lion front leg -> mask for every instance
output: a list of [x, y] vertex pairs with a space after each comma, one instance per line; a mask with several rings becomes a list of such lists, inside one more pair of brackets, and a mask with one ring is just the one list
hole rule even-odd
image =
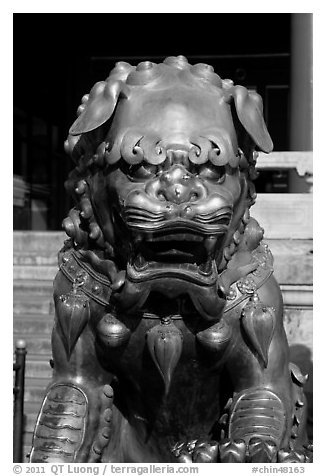
[[258, 294], [254, 294], [241, 310], [237, 309], [233, 315], [236, 338], [235, 344], [227, 364], [228, 371], [233, 384], [233, 395], [229, 400], [225, 408], [226, 412], [221, 419], [221, 437], [226, 439], [220, 442], [220, 458], [222, 462], [240, 462], [244, 460], [254, 462], [273, 462], [291, 458], [295, 461], [302, 462], [305, 458], [303, 445], [307, 443], [305, 433], [306, 405], [302, 387], [305, 380], [298, 368], [289, 363], [289, 350], [282, 319], [282, 301], [279, 295], [278, 287], [275, 280], [271, 280]]
[[[113, 403], [113, 392], [111, 386], [112, 375], [105, 371], [99, 363], [96, 353], [95, 337], [89, 324], [94, 315], [94, 308], [90, 308], [86, 296], [76, 291], [60, 292], [55, 296], [56, 312], [56, 318], [52, 335], [52, 344], [54, 367], [52, 380], [46, 392], [37, 421], [34, 433], [30, 461], [34, 463], [39, 462], [95, 462], [100, 460], [102, 452], [109, 442], [112, 435]], [[72, 288], [59, 276], [60, 291], [67, 291]]]
[[113, 395], [112, 387], [105, 383], [107, 377], [96, 364], [96, 357], [92, 348], [92, 343], [89, 335], [82, 336], [77, 344], [70, 361], [66, 361], [64, 366], [64, 352], [57, 331], [54, 330], [53, 341], [57, 344], [53, 346], [54, 362], [54, 375], [51, 383], [47, 390], [38, 418], [34, 433], [30, 462], [95, 462], [100, 460], [102, 452], [109, 442], [112, 432]]

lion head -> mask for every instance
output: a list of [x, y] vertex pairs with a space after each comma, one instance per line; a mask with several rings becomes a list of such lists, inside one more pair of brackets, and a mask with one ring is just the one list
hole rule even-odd
[[66, 183], [76, 199], [76, 206], [64, 222], [64, 227], [82, 253], [95, 256], [112, 281], [116, 302], [126, 310], [142, 306], [152, 291], [161, 293], [171, 298], [187, 294], [201, 315], [210, 318], [216, 315], [225, 302], [218, 290], [218, 279], [240, 243], [249, 219], [248, 210], [256, 198], [252, 180], [255, 175], [256, 150], [272, 151], [272, 143], [263, 119], [262, 101], [259, 95], [218, 76], [210, 65], [202, 64], [190, 65], [184, 56], [166, 58], [162, 64], [156, 64], [146, 61], [135, 66], [122, 62], [117, 63], [106, 80], [95, 84], [89, 95], [84, 96], [78, 111], [78, 117], [70, 129], [65, 147], [77, 164]]

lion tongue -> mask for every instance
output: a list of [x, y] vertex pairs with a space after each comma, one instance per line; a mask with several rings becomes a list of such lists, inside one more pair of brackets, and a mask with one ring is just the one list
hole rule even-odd
[[204, 274], [210, 274], [212, 271], [212, 262], [214, 258], [216, 248], [217, 240], [217, 236], [212, 235], [204, 239], [204, 246], [206, 251], [207, 257], [206, 261], [199, 266], [199, 271]]

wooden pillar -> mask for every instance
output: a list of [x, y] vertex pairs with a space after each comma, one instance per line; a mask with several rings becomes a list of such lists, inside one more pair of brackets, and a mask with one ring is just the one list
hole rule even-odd
[[[291, 29], [291, 74], [290, 97], [290, 151], [307, 151], [312, 150], [313, 144], [312, 107], [312, 14], [308, 13], [297, 13], [292, 14]], [[308, 192], [310, 188], [310, 184], [292, 172], [290, 176], [289, 192]]]

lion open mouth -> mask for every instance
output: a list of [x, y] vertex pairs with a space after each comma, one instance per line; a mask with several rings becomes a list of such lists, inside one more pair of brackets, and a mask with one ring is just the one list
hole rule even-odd
[[135, 238], [133, 254], [128, 267], [128, 274], [131, 279], [135, 281], [144, 280], [151, 280], [163, 277], [175, 277], [184, 279], [199, 284], [208, 285], [215, 281], [217, 275], [215, 258], [222, 244], [223, 239], [225, 232], [212, 235], [207, 235], [200, 232], [183, 228], [151, 233], [136, 234]]
[[129, 313], [144, 305], [151, 292], [161, 293], [169, 299], [188, 295], [198, 313], [208, 319], [215, 319], [219, 310], [224, 306], [225, 302], [217, 293], [218, 267], [225, 244], [225, 240], [233, 214], [232, 204], [220, 194], [213, 194], [209, 199], [195, 203], [171, 203], [156, 201], [142, 192], [129, 195], [119, 216], [115, 220], [116, 225], [120, 225], [120, 237], [129, 236], [129, 250], [126, 266], [125, 284], [116, 300]]

